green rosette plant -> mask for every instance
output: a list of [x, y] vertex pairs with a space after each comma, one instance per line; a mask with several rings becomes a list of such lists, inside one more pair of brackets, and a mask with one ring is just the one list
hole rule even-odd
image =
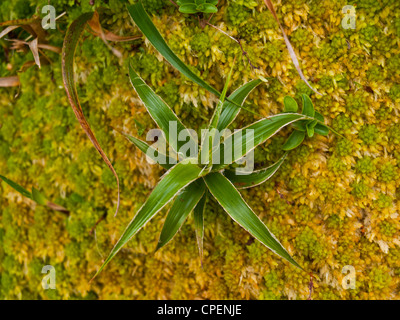
[[216, 7], [218, 3], [218, 0], [178, 0], [177, 3], [179, 6], [179, 11], [183, 13], [189, 14], [202, 13], [214, 13], [218, 12], [218, 8]]

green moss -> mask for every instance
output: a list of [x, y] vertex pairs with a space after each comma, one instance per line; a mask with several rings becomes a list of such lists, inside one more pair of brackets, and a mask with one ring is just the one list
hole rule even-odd
[[240, 34], [241, 38], [246, 39], [251, 39], [254, 41], [258, 40], [261, 36], [259, 32], [260, 28], [258, 22], [253, 19], [251, 19], [246, 21], [246, 23], [240, 26], [239, 29]]
[[378, 179], [383, 182], [389, 182], [393, 181], [397, 178], [398, 174], [397, 173], [397, 169], [393, 164], [389, 163], [385, 163], [379, 168], [379, 172]]
[[375, 40], [375, 36], [376, 38], [379, 34], [379, 30], [376, 26], [372, 25], [368, 25], [368, 26], [362, 29], [360, 33], [361, 33], [361, 37], [366, 41], [372, 44]]
[[396, 18], [398, 19], [395, 19], [393, 24], [394, 26], [397, 37], [400, 37], [400, 18]]
[[236, 26], [247, 20], [250, 16], [251, 15], [249, 9], [241, 5], [235, 3], [231, 3], [228, 7], [227, 10], [227, 14], [228, 20], [232, 25]]
[[273, 216], [276, 215], [283, 215], [289, 212], [291, 212], [291, 207], [285, 200], [280, 198], [277, 198], [270, 204], [269, 209], [269, 214]]
[[388, 133], [389, 141], [393, 144], [399, 145], [400, 143], [400, 125], [398, 124], [394, 124], [396, 125], [392, 125], [388, 130]]
[[333, 214], [326, 220], [326, 224], [328, 228], [335, 229], [341, 229], [342, 225], [343, 227], [344, 222], [337, 214]]
[[375, 203], [377, 206], [377, 207], [382, 209], [385, 208], [392, 206], [392, 201], [393, 201], [391, 197], [390, 196], [383, 193], [380, 193], [378, 198], [375, 202]]
[[388, 237], [393, 237], [396, 233], [397, 232], [396, 223], [392, 221], [389, 221], [385, 220], [381, 222], [379, 226], [380, 228], [380, 232]]
[[365, 144], [370, 145], [376, 143], [379, 137], [379, 132], [378, 128], [374, 125], [365, 125], [360, 129], [359, 134], [359, 136]]
[[358, 182], [360, 183], [354, 183], [352, 186], [352, 190], [351, 192], [355, 197], [360, 198], [364, 198], [366, 197], [368, 192], [370, 189], [369, 187], [362, 182]]
[[142, 0], [143, 5], [146, 11], [151, 14], [158, 13], [160, 13], [163, 8], [165, 7], [166, 3], [166, 1], [160, 0]]
[[399, 54], [391, 57], [387, 60], [387, 69], [390, 75], [392, 76], [399, 77], [400, 75], [400, 56]]
[[259, 298], [262, 300], [273, 300], [280, 299], [282, 295], [281, 294], [281, 288], [282, 282], [281, 284], [280, 278], [277, 272], [276, 271], [272, 271], [272, 272], [267, 273], [264, 277], [266, 289], [262, 292]]
[[347, 169], [347, 165], [339, 158], [335, 156], [331, 156], [328, 160], [327, 166], [330, 171], [337, 175], [340, 175], [344, 173]]
[[332, 122], [332, 126], [336, 131], [341, 132], [346, 131], [344, 130], [350, 129], [353, 125], [352, 121], [351, 120], [346, 114], [342, 113], [335, 117]]
[[335, 150], [336, 154], [340, 156], [344, 156], [351, 155], [351, 154], [353, 151], [353, 142], [347, 139], [341, 139], [336, 143]]
[[368, 108], [368, 106], [365, 101], [365, 98], [362, 92], [359, 91], [354, 94], [349, 94], [346, 98], [346, 107], [349, 112], [355, 115], [360, 116], [366, 112]]
[[328, 253], [327, 249], [323, 245], [322, 239], [312, 230], [307, 226], [303, 231], [296, 236], [295, 241], [295, 247], [301, 252], [302, 256], [307, 257], [312, 260], [320, 261], [327, 257]]
[[376, 114], [377, 119], [382, 120], [389, 120], [392, 115], [392, 111], [394, 110], [390, 107], [381, 106], [376, 112], [375, 114]]
[[386, 288], [390, 286], [392, 279], [392, 278], [388, 272], [382, 268], [376, 267], [371, 270], [368, 275], [368, 280], [369, 278], [368, 285], [368, 289], [371, 290], [378, 290]]
[[308, 206], [304, 205], [302, 205], [297, 208], [298, 209], [294, 209], [294, 217], [297, 223], [298, 222], [308, 222], [312, 220], [315, 216], [316, 215], [315, 211]]
[[355, 167], [356, 171], [363, 174], [368, 174], [374, 172], [376, 167], [372, 158], [368, 156], [364, 156], [364, 157], [358, 160], [357, 161]]
[[397, 100], [400, 99], [400, 84], [394, 84], [391, 88], [389, 93], [389, 97], [393, 100]]
[[209, 37], [207, 33], [203, 32], [199, 32], [195, 34], [191, 40], [190, 43], [192, 50], [193, 50], [198, 53], [204, 53], [211, 48], [211, 42]]
[[374, 82], [380, 81], [384, 81], [385, 79], [385, 74], [384, 70], [381, 66], [377, 65], [373, 65], [367, 72], [367, 76], [369, 81], [376, 81]]
[[309, 46], [313, 41], [313, 35], [307, 29], [303, 28], [299, 28], [295, 30], [290, 37], [292, 44], [297, 47], [300, 48], [303, 46]]
[[290, 179], [290, 180], [288, 184], [289, 190], [290, 188], [292, 192], [301, 192], [307, 189], [307, 181], [302, 175], [298, 175]]

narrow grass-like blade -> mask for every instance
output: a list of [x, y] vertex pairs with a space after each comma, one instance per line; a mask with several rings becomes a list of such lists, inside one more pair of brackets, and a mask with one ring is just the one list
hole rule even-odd
[[[185, 127], [169, 106], [137, 75], [132, 66], [130, 64], [129, 69], [129, 73], [131, 82], [136, 92], [144, 104], [148, 112], [159, 127], [164, 133], [168, 142], [177, 153], [181, 146], [187, 143], [186, 141], [179, 141], [178, 137], [180, 132], [187, 129]], [[170, 132], [170, 122], [176, 123], [177, 132]], [[197, 142], [191, 137], [193, 143], [197, 146]]]
[[194, 221], [196, 236], [199, 252], [200, 257], [201, 265], [203, 265], [203, 249], [204, 227], [204, 214], [207, 200], [208, 196], [208, 191], [206, 188], [206, 190], [202, 197], [194, 209], [193, 212]]
[[208, 91], [220, 97], [220, 92], [211, 86], [191, 71], [189, 67], [184, 64], [179, 58], [170, 48], [165, 41], [153, 23], [145, 10], [140, 0], [139, 2], [133, 5], [127, 6], [130, 15], [137, 26], [155, 48], [171, 65], [191, 80]]
[[118, 199], [117, 208], [115, 214], [116, 215], [118, 211], [120, 202], [120, 187], [119, 178], [109, 159], [108, 158], [97, 140], [86, 119], [79, 101], [74, 78], [74, 57], [77, 45], [87, 23], [92, 17], [94, 13], [84, 13], [75, 20], [68, 28], [64, 41], [62, 51], [62, 71], [63, 81], [69, 102], [81, 126], [102, 158], [114, 175], [117, 181], [118, 189]]
[[[152, 160], [156, 162], [163, 167], [163, 168], [168, 170], [174, 166], [174, 160], [164, 155], [162, 157], [166, 159], [166, 163], [159, 163], [156, 158], [150, 156], [153, 155], [158, 151], [150, 146], [145, 142], [130, 135], [123, 133], [124, 136], [137, 147], [145, 154], [151, 158]], [[150, 150], [153, 152], [148, 152]]]
[[[212, 150], [214, 145], [220, 142], [216, 140], [221, 138], [216, 136], [216, 127], [218, 123], [221, 114], [227, 91], [231, 77], [233, 71], [234, 63], [227, 77], [222, 94], [221, 95], [218, 102], [209, 125], [207, 134], [204, 135], [201, 145], [201, 162], [205, 164], [205, 163], [209, 163], [209, 169], [212, 165], [212, 159], [209, 158], [212, 157]], [[208, 146], [208, 150], [204, 150], [204, 146]]]
[[32, 193], [28, 191], [24, 188], [18, 184], [11, 180], [1, 175], [0, 174], [0, 179], [1, 179], [10, 186], [14, 189], [20, 193], [24, 196], [28, 198], [33, 200], [33, 198]]
[[35, 202], [41, 205], [46, 205], [48, 201], [47, 200], [46, 198], [40, 191], [33, 187], [32, 190], [32, 197]]
[[286, 158], [288, 153], [285, 153], [279, 160], [272, 165], [264, 169], [258, 170], [246, 175], [237, 174], [234, 170], [224, 170], [224, 174], [234, 185], [238, 189], [242, 189], [247, 188], [254, 187], [266, 181], [272, 177], [278, 170]]
[[192, 182], [198, 179], [201, 175], [202, 169], [195, 164], [190, 163], [191, 160], [197, 160], [195, 159], [187, 159], [177, 164], [167, 172], [165, 174], [162, 179], [152, 192], [144, 204], [139, 210], [128, 226], [98, 271], [95, 276], [97, 276], [112, 259], [123, 246], [157, 213], [179, 193], [185, 187]]
[[294, 113], [283, 113], [260, 120], [242, 129], [235, 132], [230, 136], [225, 139], [224, 143], [220, 144], [219, 148], [216, 148], [213, 153], [213, 159], [218, 159], [217, 151], [220, 153], [219, 164], [214, 164], [213, 170], [220, 170], [230, 164], [240, 159], [260, 144], [264, 142], [283, 128], [288, 125], [294, 122], [305, 119], [305, 115]]
[[233, 92], [229, 97], [230, 102], [226, 100], [223, 105], [221, 115], [218, 122], [217, 129], [220, 131], [227, 128], [234, 120], [240, 111], [239, 107], [232, 103], [230, 101], [232, 101], [239, 105], [243, 105], [247, 97], [253, 89], [263, 82], [263, 81], [259, 79], [255, 79], [245, 84]]
[[69, 215], [69, 211], [65, 208], [59, 205], [53, 203], [47, 200], [46, 197], [35, 188], [32, 188], [32, 192], [27, 191], [27, 190], [18, 184], [11, 180], [1, 175], [0, 174], [0, 179], [7, 183], [10, 186], [25, 197], [26, 197], [34, 201], [38, 204], [47, 206], [48, 207], [53, 210], [61, 212]]
[[210, 192], [230, 216], [236, 222], [263, 244], [271, 250], [297, 267], [301, 269], [303, 268], [296, 262], [279, 242], [274, 235], [270, 232], [266, 226], [242, 198], [240, 194], [228, 179], [218, 172], [214, 172], [205, 176], [204, 179]]
[[[211, 120], [209, 128], [210, 130], [217, 127], [225, 100], [226, 95], [229, 85], [230, 81], [233, 71], [235, 63], [235, 61], [234, 61], [230, 71], [225, 82], [225, 84], [222, 92], [219, 98], [219, 100], [216, 108]], [[236, 56], [235, 59], [236, 61]]]
[[158, 244], [156, 250], [157, 250], [166, 245], [175, 235], [183, 224], [187, 217], [197, 204], [202, 197], [206, 189], [204, 181], [205, 180], [199, 179], [190, 184], [182, 190], [176, 198], [167, 216], [161, 232]]

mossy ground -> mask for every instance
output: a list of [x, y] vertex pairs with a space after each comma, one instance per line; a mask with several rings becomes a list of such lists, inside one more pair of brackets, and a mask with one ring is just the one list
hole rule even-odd
[[[88, 282], [161, 175], [162, 169], [148, 164], [138, 150], [111, 128], [115, 127], [144, 139], [147, 130], [155, 127], [130, 85], [127, 75], [127, 60], [131, 58], [139, 73], [172, 107], [187, 126], [196, 129], [205, 127], [212, 112], [216, 98], [186, 79], [164, 61], [145, 40], [111, 44], [124, 54], [124, 62], [120, 62], [100, 39], [87, 33], [76, 54], [77, 88], [85, 114], [105, 152], [109, 155], [122, 182], [121, 207], [118, 217], [113, 217], [117, 195], [115, 179], [81, 129], [68, 103], [61, 77], [60, 56], [51, 53], [52, 66], [33, 67], [20, 74], [22, 86], [16, 99], [18, 89], [0, 88], [0, 173], [28, 188], [34, 186], [41, 189], [47, 197], [71, 210], [69, 217], [34, 204], [23, 198], [4, 183], [0, 183], [0, 298], [47, 299], [140, 299], [155, 298], [184, 299], [306, 299], [309, 277], [273, 254], [232, 221], [213, 201], [209, 203], [205, 218], [204, 269], [200, 265], [191, 217], [170, 244], [153, 254], [166, 211], [161, 212], [124, 248], [92, 284]], [[221, 1], [220, 9], [211, 22], [241, 40], [252, 62], [261, 68], [256, 72], [239, 59], [236, 64], [231, 88], [235, 88], [260, 74], [269, 78], [268, 84], [259, 86], [249, 97], [255, 111], [265, 116], [282, 111], [284, 95], [310, 94], [317, 110], [325, 116], [329, 125], [343, 133], [345, 139], [333, 135], [308, 139], [289, 155], [288, 159], [272, 180], [256, 188], [243, 191], [244, 197], [299, 263], [319, 276], [312, 297], [316, 299], [399, 299], [400, 269], [399, 173], [400, 151], [400, 2], [396, 0], [356, 1], [356, 30], [341, 27], [342, 9], [349, 2], [342, 0], [292, 0], [272, 1], [299, 57], [305, 75], [323, 96], [315, 95], [300, 79], [290, 59], [278, 27], [262, 1]], [[173, 50], [202, 77], [220, 90], [240, 48], [231, 40], [211, 27], [200, 28], [197, 19], [180, 14], [169, 1], [145, 0], [145, 6], [153, 15], [153, 21]], [[61, 46], [66, 26], [82, 13], [100, 7], [102, 26], [122, 35], [139, 34], [129, 17], [123, 0], [93, 1], [53, 0], [58, 15], [67, 10], [67, 15], [58, 22], [59, 29], [48, 31], [50, 44]], [[49, 1], [7, 0], [0, 3], [0, 21], [29, 17]], [[30, 53], [4, 52], [4, 38], [0, 47], [0, 76], [14, 75], [26, 61], [33, 59]], [[256, 153], [256, 162], [270, 164], [282, 154], [280, 147], [290, 131], [284, 130]], [[56, 268], [57, 290], [42, 290], [40, 269], [48, 263]], [[343, 290], [341, 269], [347, 264], [356, 268], [356, 289]], [[242, 111], [231, 128], [257, 120], [253, 114]], [[89, 231], [106, 212], [107, 218], [99, 223], [94, 234]]]

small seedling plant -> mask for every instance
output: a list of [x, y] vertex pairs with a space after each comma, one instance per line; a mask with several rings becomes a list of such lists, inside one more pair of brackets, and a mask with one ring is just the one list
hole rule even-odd
[[[158, 151], [144, 141], [129, 135], [124, 134], [132, 143], [153, 160], [167, 170], [146, 201], [133, 218], [95, 276], [99, 274], [125, 244], [148, 222], [169, 203], [173, 202], [169, 210], [160, 235], [156, 250], [170, 242], [192, 211], [200, 257], [203, 251], [204, 217], [208, 197], [212, 196], [232, 219], [268, 248], [298, 268], [303, 269], [291, 256], [250, 207], [242, 197], [238, 189], [254, 187], [264, 182], [274, 175], [287, 156], [287, 152], [272, 166], [246, 174], [240, 172], [231, 166], [285, 127], [291, 125], [295, 129], [282, 148], [288, 151], [297, 147], [304, 140], [306, 132], [310, 138], [316, 133], [325, 135], [329, 133], [329, 128], [324, 125], [323, 116], [316, 112], [309, 97], [303, 94], [303, 110], [299, 114], [297, 102], [292, 97], [285, 97], [283, 113], [264, 118], [223, 138], [214, 134], [215, 130], [223, 131], [234, 121], [250, 92], [264, 81], [255, 79], [238, 88], [226, 98], [233, 66], [228, 76], [221, 94], [198, 77], [175, 55], [162, 38], [141, 6], [137, 4], [128, 8], [132, 18], [153, 45], [171, 64], [188, 77], [210, 91], [218, 94], [219, 100], [208, 126], [208, 135], [203, 135], [201, 141], [197, 146], [199, 156], [195, 158], [178, 157], [172, 161], [159, 161], [159, 159], [169, 159], [168, 153], [161, 156]], [[184, 142], [178, 140], [177, 135], [169, 133], [170, 123], [176, 123], [177, 131], [188, 130], [172, 110], [137, 74], [134, 66], [129, 64], [129, 75], [131, 83], [150, 115], [162, 132], [168, 145], [177, 153]], [[213, 158], [224, 159], [227, 152], [232, 153], [229, 162], [221, 161], [214, 163]], [[233, 148], [227, 150], [225, 141], [233, 142]], [[247, 133], [251, 131], [251, 139]], [[233, 153], [232, 150], [241, 150]]]
[[183, 13], [189, 14], [204, 13], [210, 13], [210, 14], [218, 12], [218, 8], [217, 7], [219, 0], [178, 0], [176, 5], [179, 5], [179, 11]]

